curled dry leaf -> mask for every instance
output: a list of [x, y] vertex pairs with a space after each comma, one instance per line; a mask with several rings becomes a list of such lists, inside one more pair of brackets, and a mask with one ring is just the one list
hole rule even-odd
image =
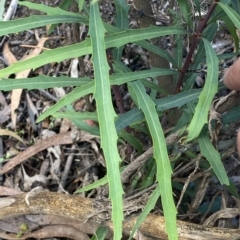
[[15, 133], [9, 130], [5, 129], [0, 129], [0, 136], [4, 136], [4, 135], [13, 137], [22, 142], [23, 142], [22, 138], [21, 138]]

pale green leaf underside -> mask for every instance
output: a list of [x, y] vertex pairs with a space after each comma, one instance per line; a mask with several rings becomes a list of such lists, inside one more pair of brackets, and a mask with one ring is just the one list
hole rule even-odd
[[[72, 78], [65, 76], [55, 77], [51, 77], [42, 75], [37, 77], [31, 78], [17, 79], [6, 79], [0, 80], [1, 84], [0, 85], [0, 90], [6, 90], [4, 91], [15, 89], [29, 89], [27, 90], [36, 89], [42, 89], [56, 87], [79, 86], [90, 82], [95, 80], [88, 77], [82, 78]], [[173, 69], [169, 69], [151, 68], [153, 69], [134, 72], [124, 73], [117, 73], [110, 76], [111, 85], [119, 85], [141, 78], [153, 77], [167, 75], [175, 75], [179, 73]]]
[[146, 92], [145, 88], [140, 81], [135, 81], [128, 84], [131, 90], [135, 94], [137, 103], [135, 102], [138, 106], [143, 112], [153, 141], [154, 155], [155, 160], [156, 158], [157, 170], [157, 178], [160, 190], [161, 196], [167, 233], [168, 233], [169, 239], [173, 240], [177, 239], [178, 233], [177, 234], [176, 215], [176, 210], [175, 205], [173, 199], [172, 191], [171, 178], [172, 171], [170, 163], [166, 146], [166, 143], [162, 128], [155, 108], [155, 104]]
[[201, 153], [208, 161], [211, 165], [213, 169], [213, 170], [221, 183], [222, 184], [229, 185], [229, 180], [227, 175], [219, 153], [214, 147], [207, 134], [207, 133], [208, 132], [203, 130], [198, 139], [198, 140], [200, 147]]
[[218, 59], [209, 41], [203, 38], [204, 46], [205, 46], [206, 58], [206, 64], [208, 67], [207, 75], [204, 87], [200, 95], [198, 103], [192, 120], [187, 130], [188, 130], [188, 136], [187, 141], [189, 141], [199, 136], [200, 133], [203, 127], [207, 122], [208, 114], [210, 107], [211, 104], [214, 97], [217, 92], [218, 86]]
[[129, 240], [132, 239], [133, 236], [135, 232], [140, 226], [144, 221], [152, 209], [154, 209], [155, 206], [157, 201], [160, 196], [160, 193], [159, 184], [154, 191], [152, 193], [149, 199], [142, 212], [138, 218], [135, 225], [134, 226], [131, 232], [131, 234], [129, 238]]
[[[94, 81], [93, 81], [80, 87], [76, 88], [70, 93], [59, 101], [40, 116], [37, 121], [41, 121], [45, 118], [54, 113], [63, 107], [70, 104], [77, 99], [84, 96], [87, 91], [87, 94], [95, 92], [94, 91]], [[121, 84], [138, 79], [141, 75], [141, 77], [146, 77], [155, 76], [167, 73], [176, 73], [176, 71], [164, 69], [153, 68], [153, 69], [137, 72], [121, 73], [110, 76], [111, 82], [112, 85], [116, 85]], [[0, 85], [0, 89], [6, 90], [3, 83], [2, 89], [1, 86]], [[4, 79], [4, 83], [9, 84]], [[62, 78], [67, 80], [67, 77]], [[45, 80], [48, 77], [44, 77]], [[22, 81], [20, 80], [15, 80], [18, 81]], [[14, 80], [12, 81], [10, 82], [14, 82]]]
[[79, 189], [74, 192], [75, 194], [84, 192], [89, 191], [93, 189], [97, 189], [99, 187], [104, 185], [108, 183], [108, 181], [107, 176], [104, 177], [95, 182], [84, 187]]
[[109, 197], [112, 203], [112, 217], [114, 232], [114, 240], [120, 240], [122, 236], [123, 206], [123, 202], [122, 198], [123, 192], [121, 181], [119, 164], [121, 160], [118, 153], [117, 142], [118, 137], [115, 126], [115, 120], [116, 114], [112, 105], [111, 90], [109, 75], [109, 66], [106, 57], [104, 36], [105, 32], [98, 7], [98, 3], [90, 2], [90, 23], [89, 32], [91, 39], [93, 56], [92, 59], [94, 68], [95, 82], [94, 80], [95, 86], [94, 95], [96, 102], [101, 140], [101, 146], [103, 150], [107, 168], [107, 175], [109, 186]]
[[58, 112], [53, 114], [53, 117], [58, 118], [67, 118], [73, 120], [89, 120], [98, 121], [97, 113], [95, 112]]

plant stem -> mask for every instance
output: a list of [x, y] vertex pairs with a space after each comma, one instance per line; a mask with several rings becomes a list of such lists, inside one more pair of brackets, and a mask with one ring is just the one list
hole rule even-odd
[[178, 80], [176, 87], [176, 93], [179, 93], [180, 91], [181, 85], [182, 87], [184, 77], [189, 67], [189, 66], [192, 62], [192, 57], [195, 50], [199, 41], [200, 38], [201, 40], [203, 30], [204, 30], [210, 17], [212, 14], [216, 6], [218, 1], [216, 0], [217, 1], [213, 1], [204, 19], [201, 20], [198, 28], [196, 33], [193, 34], [193, 39], [192, 44], [188, 53], [184, 64], [182, 69], [179, 70], [180, 72]]

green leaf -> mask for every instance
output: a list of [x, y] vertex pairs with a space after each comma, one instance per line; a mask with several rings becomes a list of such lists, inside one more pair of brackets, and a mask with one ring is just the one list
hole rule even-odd
[[233, 9], [227, 5], [220, 2], [218, 2], [218, 4], [225, 12], [231, 20], [236, 27], [240, 30], [240, 15]]
[[[160, 195], [159, 193], [160, 193], [159, 187], [158, 185], [151, 195], [149, 199], [142, 212], [138, 218], [135, 225], [134, 226], [131, 232], [131, 234], [129, 238], [129, 240], [132, 239], [133, 236], [136, 231], [141, 225], [144, 221], [152, 209], [154, 209], [155, 206], [158, 199]], [[176, 237], [175, 239], [177, 239]]]
[[55, 87], [81, 86], [80, 85], [86, 84], [92, 81], [92, 79], [88, 77], [82, 78], [72, 78], [64, 76], [63, 75], [59, 77], [53, 77], [41, 75], [40, 76], [32, 78], [14, 79], [4, 79], [0, 80], [0, 90], [9, 91], [7, 90], [20, 89], [26, 89], [30, 90], [33, 89], [43, 89]]
[[109, 194], [112, 204], [112, 217], [114, 232], [114, 239], [119, 240], [122, 238], [123, 205], [122, 197], [123, 191], [121, 181], [119, 165], [121, 161], [118, 153], [117, 144], [118, 136], [115, 127], [115, 119], [116, 115], [112, 104], [108, 63], [106, 58], [104, 37], [105, 31], [100, 15], [98, 4], [91, 1], [90, 6], [90, 23], [89, 32], [92, 44], [93, 60], [95, 79], [95, 89], [94, 94], [96, 102], [99, 125], [101, 140], [101, 146], [103, 150], [106, 162], [107, 170], [107, 174], [109, 185]]
[[157, 46], [154, 45], [146, 41], [138, 41], [135, 43], [142, 47], [160, 56], [161, 56], [173, 64], [173, 67], [177, 68], [177, 65], [175, 61], [172, 56], [168, 53], [168, 51], [162, 49]]
[[201, 91], [200, 89], [193, 89], [195, 90], [191, 90], [183, 92], [178, 94], [163, 98], [164, 99], [157, 99], [153, 101], [155, 102], [157, 111], [162, 111], [177, 107], [179, 108], [187, 103], [192, 101], [194, 100], [200, 95]]
[[103, 186], [108, 183], [108, 181], [107, 176], [106, 176], [102, 178], [97, 181], [82, 188], [78, 189], [73, 193], [76, 194], [92, 190], [93, 189], [100, 188], [98, 187]]
[[67, 11], [67, 8], [71, 6], [69, 3], [70, 2], [71, 4], [72, 0], [70, 1], [65, 1], [59, 6], [61, 7], [50, 7], [46, 5], [42, 4], [34, 3], [27, 1], [19, 2], [19, 4], [27, 7], [31, 9], [35, 9], [39, 11], [45, 12], [49, 15], [55, 15], [72, 16], [79, 17], [83, 20], [88, 21], [88, 18], [78, 13], [74, 13], [69, 11]]
[[[204, 60], [205, 52], [204, 43], [205, 42], [201, 41], [198, 47], [198, 50], [196, 56], [194, 57], [194, 61], [191, 67], [191, 69], [197, 69], [200, 62], [201, 63], [206, 62], [205, 58]], [[203, 37], [207, 39], [210, 43], [213, 40], [216, 34], [218, 26], [216, 22], [213, 22], [206, 27], [203, 32]]]
[[132, 81], [139, 79], [147, 78], [148, 77], [152, 77], [168, 75], [177, 75], [178, 73], [176, 70], [170, 69], [153, 68], [149, 70], [138, 71], [134, 72], [120, 73], [116, 73], [110, 76], [111, 81], [111, 85], [119, 85]]
[[91, 134], [96, 136], [100, 136], [100, 132], [98, 127], [89, 125], [86, 121], [80, 120], [72, 119], [72, 121], [77, 128], [87, 132]]
[[192, 28], [193, 28], [192, 20], [190, 19], [192, 19], [192, 15], [191, 11], [190, 4], [188, 1], [184, 0], [178, 0], [178, 2], [180, 9], [181, 14], [182, 14], [185, 21], [184, 22]]
[[[42, 89], [54, 87], [78, 86], [88, 83], [95, 80], [88, 77], [82, 78], [72, 78], [65, 76], [56, 77], [52, 77], [42, 75], [33, 78], [13, 79], [5, 79], [1, 80], [0, 90], [6, 90], [4, 91], [15, 89], [30, 89], [28, 90], [35, 89]], [[168, 69], [152, 68], [153, 69], [135, 72], [121, 73], [117, 73], [110, 76], [111, 85], [119, 85], [141, 78], [153, 77], [157, 76], [178, 74], [178, 72], [172, 69]], [[159, 91], [159, 87], [154, 85], [154, 84], [149, 82], [147, 87], [157, 88]]]
[[[20, 72], [24, 70], [33, 68], [34, 69], [48, 63], [53, 62], [59, 62], [65, 59], [77, 57], [92, 53], [91, 43], [90, 38], [80, 43], [75, 44], [68, 46], [61, 47], [56, 49], [45, 51], [40, 55], [27, 60], [21, 61], [18, 62], [0, 71], [0, 77], [4, 77], [13, 73]], [[179, 27], [170, 27], [166, 28], [154, 27], [148, 27], [150, 28], [141, 29], [129, 30], [111, 35], [105, 37], [105, 49], [113, 47], [118, 47], [130, 42], [138, 41], [139, 40], [153, 38], [158, 36], [162, 36], [172, 34], [183, 34], [187, 32]], [[57, 17], [55, 16], [45, 16], [48, 17]], [[78, 49], [78, 51], [75, 50]]]
[[1, 36], [3, 36], [12, 33], [17, 33], [24, 30], [31, 29], [44, 26], [49, 24], [62, 23], [70, 23], [79, 22], [83, 19], [82, 18], [78, 16], [60, 15], [44, 16], [40, 15], [35, 15], [37, 16], [32, 16], [25, 18], [21, 18], [16, 20], [4, 21], [1, 22], [0, 35]]
[[[68, 46], [60, 47], [56, 49], [51, 50], [47, 50], [45, 51], [40, 55], [27, 60], [17, 62], [14, 64], [0, 71], [0, 77], [4, 77], [13, 73], [21, 72], [22, 71], [28, 69], [35, 69], [48, 63], [55, 62], [59, 62], [65, 59], [74, 58], [91, 53], [91, 41], [88, 39], [80, 43], [75, 44]], [[78, 51], [75, 50], [78, 49]]]
[[151, 26], [151, 27], [139, 29], [134, 29], [126, 30], [122, 32], [118, 32], [109, 36], [109, 42], [106, 41], [106, 46], [111, 47], [117, 47], [121, 46], [126, 43], [139, 41], [145, 39], [149, 39], [159, 36], [157, 37], [175, 34], [187, 34], [189, 33], [180, 27], [173, 26], [165, 27], [161, 27]]
[[211, 45], [207, 40], [203, 38], [206, 54], [207, 63], [206, 64], [208, 68], [207, 75], [204, 87], [200, 95], [198, 103], [192, 120], [187, 130], [188, 130], [188, 134], [187, 141], [189, 141], [197, 137], [200, 133], [205, 123], [207, 123], [208, 111], [209, 113], [210, 106], [214, 97], [217, 92], [218, 88], [218, 60], [214, 51]]
[[[68, 12], [58, 8], [55, 8], [47, 6], [41, 4], [37, 4], [28, 2], [24, 2], [26, 7], [27, 6], [31, 8], [31, 9], [35, 9], [46, 12], [48, 14], [54, 14], [59, 15], [57, 14], [76, 16], [76, 13], [74, 13]], [[160, 47], [155, 46], [150, 43], [146, 41], [138, 41], [136, 43], [144, 48], [157, 54], [165, 58], [170, 62], [171, 62], [176, 69], [176, 65], [173, 59], [170, 54], [166, 51], [159, 48]], [[109, 33], [115, 33], [121, 31], [121, 29], [107, 23], [103, 23], [106, 29]], [[83, 19], [80, 22], [80, 23], [88, 25], [88, 19], [87, 17], [80, 14], [77, 15]], [[124, 17], [126, 13], [125, 11], [123, 12], [125, 13], [120, 16], [125, 19], [120, 20], [123, 22], [127, 21], [127, 17], [125, 18]], [[84, 4], [84, 9], [87, 14], [88, 16], [89, 14]], [[120, 0], [121, 2], [121, 6], [123, 5], [122, 0]], [[114, 54], [115, 58], [114, 59], [118, 59]], [[187, 31], [186, 34], [188, 34]]]
[[132, 145], [137, 151], [138, 154], [142, 154], [143, 150], [143, 147], [140, 141], [138, 140], [140, 139], [138, 139], [132, 135], [133, 134], [127, 133], [128, 132], [122, 130], [122, 132], [121, 130], [118, 134], [120, 138], [122, 138]]
[[[154, 100], [154, 101], [156, 105], [156, 110], [158, 111], [162, 111], [177, 107], [180, 107], [187, 103], [196, 99], [200, 94], [201, 90], [199, 89], [194, 89], [196, 90], [191, 90], [183, 92], [182, 92], [178, 94], [160, 99]], [[144, 118], [142, 111], [136, 108], [133, 109], [121, 115], [120, 114], [118, 118], [116, 121], [116, 127], [117, 131], [119, 131], [132, 124], [136, 122], [142, 122]]]
[[[64, 0], [59, 6], [60, 9], [65, 10], [67, 10], [71, 5], [72, 7], [73, 1], [73, 0]], [[56, 28], [57, 24], [52, 24], [49, 29], [48, 31], [48, 35], [50, 35], [55, 28]], [[47, 6], [42, 4], [41, 4], [41, 6]], [[58, 16], [59, 12], [59, 10], [57, 14]], [[54, 9], [58, 9], [59, 8], [54, 8]], [[70, 11], [69, 13], [71, 13]]]
[[92, 240], [102, 240], [106, 239], [106, 236], [108, 232], [108, 228], [107, 227], [99, 226], [96, 232], [91, 239]]
[[144, 169], [147, 169], [147, 171], [144, 175], [144, 180], [143, 178], [140, 186], [141, 189], [145, 189], [151, 186], [155, 183], [155, 179], [156, 171], [157, 170], [156, 167], [155, 159], [152, 158], [148, 160], [145, 165]]
[[198, 140], [200, 147], [201, 153], [208, 161], [211, 165], [213, 169], [214, 172], [218, 178], [221, 184], [229, 185], [229, 180], [222, 162], [221, 159], [219, 152], [215, 149], [207, 134], [207, 130], [205, 128], [201, 133], [198, 139]]
[[168, 235], [170, 240], [177, 239], [178, 237], [176, 219], [176, 214], [177, 212], [174, 204], [172, 192], [171, 177], [172, 171], [170, 163], [166, 146], [166, 142], [161, 125], [160, 124], [157, 112], [156, 113], [155, 105], [151, 98], [147, 94], [145, 89], [140, 81], [136, 81], [134, 82], [128, 83], [129, 88], [131, 88], [131, 91], [135, 93], [137, 101], [135, 103], [143, 112], [153, 141], [154, 155], [155, 160], [156, 158], [157, 170], [157, 176], [163, 208], [166, 228]]
[[[94, 80], [89, 83], [84, 85], [80, 88], [77, 88], [57, 102], [56, 104], [51, 107], [39, 117], [37, 121], [41, 121], [48, 116], [53, 114], [61, 108], [71, 103], [80, 97], [84, 96], [83, 94], [93, 93], [94, 89], [93, 88]], [[176, 71], [168, 69], [163, 69], [153, 68], [153, 69], [136, 72], [120, 73], [111, 75], [110, 77], [111, 81], [111, 85], [120, 85], [124, 83], [138, 79], [140, 77], [154, 76], [168, 74], [175, 74]], [[13, 89], [18, 89], [21, 84], [21, 88], [28, 88], [34, 86], [36, 81], [33, 77], [31, 80], [32, 83], [28, 86], [28, 79], [8, 80], [2, 80], [3, 84], [0, 85], [0, 89], [6, 90]], [[58, 85], [59, 86], [62, 84], [63, 87], [67, 83], [71, 83], [72, 81], [76, 83], [79, 82], [79, 85], [88, 79], [75, 78], [77, 79], [62, 76]], [[58, 78], [44, 77], [40, 79], [45, 81], [39, 81], [39, 85], [36, 83], [37, 88], [40, 88], [40, 84], [46, 84], [47, 81], [49, 81], [49, 87], [56, 83]], [[63, 83], [64, 79], [66, 81]]]
[[84, 85], [80, 87], [75, 88], [73, 91], [66, 96], [61, 99], [54, 105], [41, 115], [37, 120], [37, 122], [39, 122], [43, 120], [50, 115], [54, 114], [57, 111], [61, 108], [70, 104], [77, 99], [82, 97], [93, 92], [94, 88], [94, 83], [92, 82], [89, 83]]
[[81, 12], [81, 10], [82, 10], [85, 3], [85, 0], [78, 0], [78, 4], [79, 12]]
[[233, 9], [235, 9], [238, 14], [240, 15], [240, 1], [238, 0], [231, 0], [232, 5]]
[[71, 120], [89, 120], [98, 121], [97, 114], [96, 112], [58, 112], [53, 114], [53, 117], [58, 118], [67, 118]]
[[227, 113], [228, 114], [224, 114], [222, 117], [222, 120], [224, 125], [227, 124], [237, 121], [240, 119], [240, 106], [236, 106], [238, 107], [231, 108]]
[[200, 17], [201, 17], [201, 6], [199, 0], [193, 0], [195, 6], [197, 10]]
[[[127, 29], [129, 28], [128, 15], [129, 10], [130, 6], [128, 6], [125, 0], [114, 0], [114, 2], [116, 10], [116, 16], [115, 23], [116, 27], [120, 28], [121, 29]], [[120, 61], [122, 56], [123, 46], [114, 49], [114, 54], [113, 52], [114, 60], [118, 60]]]
[[229, 18], [228, 16], [224, 16], [223, 19], [223, 20], [225, 23], [227, 27], [227, 28], [231, 35], [234, 40], [235, 46], [237, 53], [239, 50], [239, 40], [236, 29], [233, 23]]

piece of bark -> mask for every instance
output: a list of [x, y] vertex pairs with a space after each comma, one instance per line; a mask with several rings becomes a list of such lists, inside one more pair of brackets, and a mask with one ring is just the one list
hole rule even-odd
[[[77, 195], [66, 195], [58, 193], [46, 192], [37, 192], [32, 194], [22, 194], [0, 199], [0, 207], [2, 201], [11, 202], [7, 206], [3, 203], [2, 205], [6, 207], [1, 208], [0, 215], [0, 220], [6, 218], [28, 214], [49, 214], [57, 216], [65, 217], [82, 222], [86, 220], [95, 225], [97, 224], [109, 227], [112, 231], [113, 226], [111, 221], [106, 221], [103, 217], [102, 209], [93, 208], [96, 202], [93, 199], [83, 198]], [[200, 240], [207, 239], [213, 239], [217, 240], [224, 239], [235, 239], [240, 237], [240, 229], [210, 228], [199, 225], [181, 221], [177, 221], [179, 240], [192, 240], [196, 239]], [[151, 237], [154, 239], [167, 239], [167, 235], [165, 231], [163, 216], [154, 215], [150, 213], [142, 224], [139, 230], [147, 237]], [[130, 215], [123, 221], [123, 233], [127, 235], [132, 229], [136, 221], [138, 216], [134, 215]]]

